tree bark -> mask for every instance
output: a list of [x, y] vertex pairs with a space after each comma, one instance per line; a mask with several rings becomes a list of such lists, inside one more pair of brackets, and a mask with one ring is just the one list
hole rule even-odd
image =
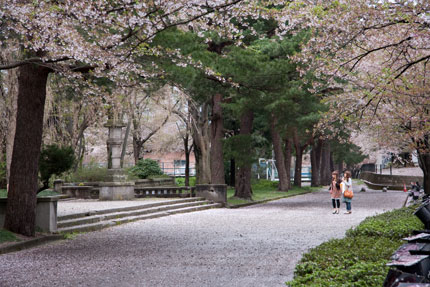
[[284, 141], [284, 149], [285, 167], [287, 173], [288, 187], [290, 190], [292, 186], [291, 179], [291, 168], [292, 150], [292, 140], [287, 137], [286, 137]]
[[311, 177], [312, 175], [311, 182], [311, 186], [320, 186], [321, 184], [321, 140], [318, 140], [313, 142], [311, 153], [311, 171], [312, 169]]
[[298, 187], [301, 187], [301, 176], [302, 162], [303, 152], [304, 148], [300, 145], [300, 142], [297, 131], [295, 129], [293, 137], [295, 150], [296, 154], [294, 178], [294, 185]]
[[324, 185], [329, 185], [331, 180], [331, 174], [333, 170], [331, 166], [331, 157], [330, 144], [328, 140], [323, 140], [321, 144], [321, 184]]
[[423, 172], [423, 186], [425, 194], [430, 194], [430, 162], [429, 143], [427, 139], [426, 138], [427, 145], [426, 143], [427, 148], [424, 150], [417, 149], [417, 150], [419, 165]]
[[222, 99], [222, 94], [215, 94], [212, 99], [212, 106], [211, 129], [211, 135], [210, 158], [211, 180], [211, 184], [225, 184], [224, 166], [223, 149], [223, 145], [222, 140], [224, 136], [224, 130], [222, 109], [221, 105]]
[[236, 170], [236, 166], [234, 158], [233, 158], [231, 159], [230, 160], [230, 180], [229, 185], [231, 186], [235, 186]]
[[40, 66], [32, 65], [25, 65], [18, 68], [18, 105], [16, 123], [16, 129], [12, 157], [9, 184], [9, 188], [4, 227], [13, 232], [28, 236], [34, 236], [35, 232], [35, 218], [36, 194], [38, 187], [38, 165], [42, 138], [43, 126], [44, 107], [46, 95], [46, 85], [49, 73], [48, 69]]
[[208, 104], [206, 103], [201, 106], [201, 109], [198, 109], [192, 105], [189, 105], [194, 124], [192, 126], [193, 139], [194, 147], [194, 152], [196, 160], [196, 184], [207, 184], [211, 182], [210, 159], [209, 145], [210, 143], [209, 131], [208, 118]]
[[14, 69], [7, 72], [6, 81], [5, 81], [8, 92], [8, 100], [9, 104], [8, 113], [8, 127], [6, 139], [6, 180], [8, 184], [9, 182], [10, 172], [10, 168], [12, 159], [12, 155], [16, 128], [17, 101], [18, 95], [18, 69]]
[[[236, 179], [235, 192], [234, 196], [239, 198], [246, 199], [252, 199], [252, 189], [251, 184], [252, 166], [247, 164], [244, 166], [239, 166], [238, 170], [236, 174]], [[240, 135], [249, 135], [252, 133], [253, 121], [254, 116], [252, 110], [248, 110], [242, 114], [240, 122]], [[248, 154], [252, 154], [250, 150]]]
[[274, 150], [275, 162], [276, 167], [278, 171], [279, 182], [278, 185], [278, 191], [288, 191], [289, 186], [289, 182], [288, 173], [287, 173], [285, 160], [282, 145], [282, 140], [280, 135], [276, 127], [277, 121], [276, 117], [272, 114], [271, 121], [271, 130], [273, 146]]

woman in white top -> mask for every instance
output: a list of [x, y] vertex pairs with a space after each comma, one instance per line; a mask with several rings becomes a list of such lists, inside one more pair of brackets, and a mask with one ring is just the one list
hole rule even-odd
[[[344, 194], [345, 190], [352, 190], [352, 185], [351, 172], [349, 171], [345, 171], [343, 179], [342, 191], [342, 195]], [[343, 202], [345, 202], [346, 206], [346, 210], [345, 214], [351, 214], [352, 212], [351, 204], [352, 200], [351, 198], [347, 198], [343, 197]]]

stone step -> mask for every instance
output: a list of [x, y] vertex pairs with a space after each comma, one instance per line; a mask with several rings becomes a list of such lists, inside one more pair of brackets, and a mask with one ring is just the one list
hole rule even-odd
[[57, 227], [60, 228], [93, 223], [97, 222], [125, 217], [134, 216], [171, 210], [202, 205], [209, 203], [206, 201], [201, 201], [195, 201], [180, 203], [151, 207], [147, 208], [147, 205], [144, 208], [118, 212], [107, 213], [100, 215], [95, 215], [64, 220], [57, 221]]
[[167, 216], [175, 214], [192, 212], [197, 211], [209, 209], [222, 207], [222, 204], [216, 203], [208, 203], [202, 205], [187, 207], [152, 213], [134, 216], [129, 216], [115, 219], [105, 220], [94, 223], [85, 224], [81, 225], [58, 228], [58, 232], [61, 233], [84, 232], [100, 230], [104, 228], [111, 227], [120, 224], [141, 220], [145, 220]]
[[78, 218], [84, 218], [90, 216], [106, 214], [117, 212], [136, 210], [154, 207], [174, 204], [181, 203], [190, 202], [203, 201], [206, 199], [199, 197], [192, 197], [194, 198], [177, 199], [173, 200], [169, 200], [145, 204], [134, 206], [119, 208], [106, 209], [72, 214], [58, 217], [56, 221], [63, 221]]

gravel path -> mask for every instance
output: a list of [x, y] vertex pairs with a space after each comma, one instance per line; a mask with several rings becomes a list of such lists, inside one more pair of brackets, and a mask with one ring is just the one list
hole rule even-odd
[[347, 229], [358, 224], [366, 217], [388, 210], [401, 207], [405, 198], [405, 193], [393, 191], [386, 193], [372, 191], [357, 193], [353, 201], [353, 213], [349, 215], [344, 214], [332, 215], [328, 191], [323, 191], [284, 199], [240, 209], [217, 209], [178, 215], [126, 224], [103, 230], [79, 235], [72, 239], [0, 256], [0, 286], [182, 286], [285, 286], [284, 282], [293, 278], [294, 267], [304, 252], [330, 239], [343, 237]]

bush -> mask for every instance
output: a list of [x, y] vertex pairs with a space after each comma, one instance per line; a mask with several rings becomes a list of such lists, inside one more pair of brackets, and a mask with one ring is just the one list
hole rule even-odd
[[162, 175], [163, 173], [157, 162], [151, 159], [141, 159], [143, 160], [139, 160], [135, 166], [129, 169], [129, 173], [141, 179], [145, 179], [151, 176]]
[[[176, 180], [175, 181], [178, 186], [185, 186], [185, 177], [178, 177], [174, 179]], [[190, 177], [189, 180], [189, 185], [191, 186], [195, 186], [196, 184], [196, 177]]]
[[105, 181], [107, 174], [107, 168], [96, 166], [98, 165], [89, 165], [89, 166], [78, 169], [78, 170], [67, 177], [66, 176], [65, 181], [72, 182], [94, 182]]
[[52, 175], [56, 174], [58, 175], [68, 170], [72, 167], [75, 160], [74, 152], [71, 147], [60, 147], [54, 144], [55, 145], [48, 145], [43, 148], [40, 155], [39, 164], [39, 169], [41, 180], [43, 184], [43, 189], [49, 188], [49, 180]]
[[413, 215], [414, 207], [409, 207], [396, 210], [365, 219], [360, 225], [353, 229], [348, 230], [345, 238], [330, 240], [311, 250], [303, 256], [300, 262], [296, 267], [294, 280], [287, 282], [287, 285], [293, 287], [316, 286], [352, 286], [356, 287], [363, 286], [382, 286], [389, 268], [386, 265], [393, 252], [402, 244], [401, 238], [410, 235], [412, 230], [424, 228], [421, 222]]

